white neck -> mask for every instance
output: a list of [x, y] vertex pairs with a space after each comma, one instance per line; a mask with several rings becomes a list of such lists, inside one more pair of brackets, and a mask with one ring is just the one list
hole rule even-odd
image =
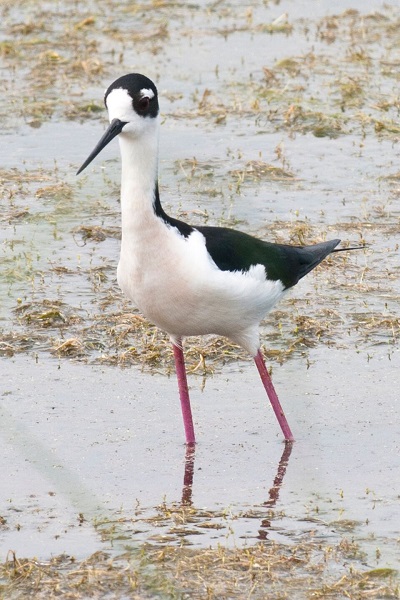
[[119, 134], [122, 167], [121, 186], [121, 203], [122, 235], [129, 231], [132, 235], [132, 230], [141, 228], [144, 222], [153, 216], [155, 217], [153, 205], [155, 185], [157, 181], [158, 165], [158, 122], [153, 118], [151, 126], [138, 137], [133, 136], [130, 132]]

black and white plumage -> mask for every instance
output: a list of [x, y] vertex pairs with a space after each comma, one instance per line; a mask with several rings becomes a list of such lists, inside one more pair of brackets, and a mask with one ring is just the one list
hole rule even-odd
[[[183, 410], [191, 414], [182, 356], [177, 355], [181, 350], [182, 338], [193, 335], [214, 334], [225, 336], [245, 349], [254, 357], [263, 379], [259, 348], [259, 323], [290, 288], [334, 251], [340, 240], [336, 239], [311, 246], [303, 247], [270, 243], [229, 228], [189, 225], [166, 214], [161, 205], [158, 187], [158, 136], [160, 120], [157, 89], [151, 80], [141, 74], [129, 74], [117, 79], [105, 92], [105, 102], [109, 115], [110, 125], [98, 144], [78, 172], [82, 171], [111, 140], [118, 135], [122, 162], [121, 196], [122, 240], [117, 274], [118, 282], [122, 290], [151, 322], [170, 335], [173, 343]], [[275, 407], [270, 395], [277, 417], [281, 416], [287, 427], [279, 421], [287, 439], [293, 439], [280, 405]], [[184, 415], [187, 442], [194, 442], [193, 423], [186, 423]]]

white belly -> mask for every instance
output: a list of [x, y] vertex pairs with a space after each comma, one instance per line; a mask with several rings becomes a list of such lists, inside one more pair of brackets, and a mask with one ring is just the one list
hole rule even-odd
[[[175, 338], [193, 335], [213, 334], [224, 335], [237, 342], [254, 354], [258, 347], [258, 323], [283, 295], [282, 282], [265, 280], [265, 268], [261, 265], [254, 266], [247, 273], [222, 271], [216, 267], [207, 252], [203, 235], [199, 232], [195, 232], [185, 239], [175, 229], [164, 227], [163, 240], [157, 235], [157, 247], [148, 239], [151, 249], [147, 249], [143, 239], [132, 247], [132, 238], [127, 246], [122, 242], [120, 261], [118, 267], [118, 282], [122, 290], [149, 320]], [[253, 338], [251, 344], [247, 338]]]

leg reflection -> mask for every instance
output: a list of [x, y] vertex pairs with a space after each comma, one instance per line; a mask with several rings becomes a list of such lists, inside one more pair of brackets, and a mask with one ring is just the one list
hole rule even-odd
[[183, 482], [182, 497], [181, 504], [184, 506], [190, 506], [192, 503], [192, 490], [194, 469], [195, 453], [195, 444], [194, 443], [190, 444], [186, 444], [185, 463], [184, 477]]
[[280, 489], [282, 485], [283, 481], [287, 468], [293, 445], [293, 441], [285, 441], [285, 447], [283, 453], [279, 462], [278, 467], [277, 474], [274, 480], [273, 486], [269, 489], [269, 500], [262, 504], [265, 506], [274, 507], [276, 503], [279, 498]]
[[[285, 441], [285, 447], [278, 465], [277, 473], [272, 486], [269, 491], [269, 499], [262, 505], [269, 508], [273, 508], [276, 504], [279, 498], [280, 491], [287, 468], [293, 445], [293, 441]], [[271, 525], [270, 519], [263, 519], [261, 522], [262, 529], [259, 530], [257, 538], [263, 540], [268, 537], [268, 529]]]

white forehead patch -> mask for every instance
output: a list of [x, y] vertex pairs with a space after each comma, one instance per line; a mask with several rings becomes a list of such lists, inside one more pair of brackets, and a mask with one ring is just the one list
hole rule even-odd
[[148, 89], [144, 88], [140, 90], [140, 93], [142, 97], [148, 97], [150, 100], [154, 97], [154, 93], [152, 89]]
[[113, 118], [117, 118], [123, 121], [130, 121], [132, 117], [133, 112], [132, 103], [132, 99], [125, 88], [114, 88], [109, 94], [106, 101], [109, 114], [110, 122]]

